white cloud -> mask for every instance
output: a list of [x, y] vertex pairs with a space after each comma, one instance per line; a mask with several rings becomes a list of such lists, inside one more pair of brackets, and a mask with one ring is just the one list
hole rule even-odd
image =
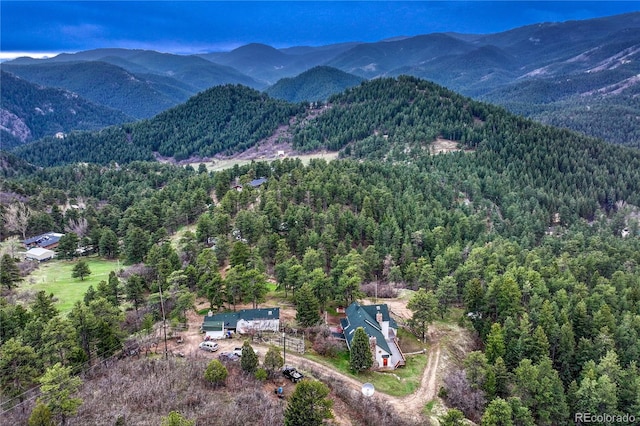
[[6, 61], [14, 59], [21, 57], [30, 57], [35, 59], [39, 59], [50, 58], [56, 56], [61, 52], [18, 52], [4, 51], [0, 51], [0, 61]]

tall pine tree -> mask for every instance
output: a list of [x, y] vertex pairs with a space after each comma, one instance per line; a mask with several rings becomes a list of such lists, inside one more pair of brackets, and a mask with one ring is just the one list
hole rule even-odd
[[364, 328], [358, 327], [355, 331], [350, 347], [350, 369], [355, 372], [365, 371], [371, 368], [373, 364], [373, 356], [369, 344], [369, 338]]

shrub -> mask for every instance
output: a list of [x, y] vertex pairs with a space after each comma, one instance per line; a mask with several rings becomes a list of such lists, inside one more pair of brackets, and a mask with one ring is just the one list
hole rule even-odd
[[322, 356], [329, 357], [335, 357], [345, 348], [345, 344], [337, 339], [330, 336], [326, 337], [322, 337], [318, 336], [313, 343], [313, 350], [317, 353]]
[[216, 386], [223, 384], [229, 374], [225, 366], [218, 360], [212, 360], [208, 365], [205, 371], [205, 379], [212, 384]]
[[255, 377], [257, 380], [264, 381], [268, 378], [268, 374], [266, 370], [263, 368], [258, 368], [255, 373]]

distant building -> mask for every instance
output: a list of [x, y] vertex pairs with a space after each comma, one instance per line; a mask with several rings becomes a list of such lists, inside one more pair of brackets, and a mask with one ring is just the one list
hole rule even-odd
[[[257, 188], [267, 182], [267, 178], [263, 177], [261, 177], [261, 178], [250, 181], [247, 185], [251, 186], [253, 188]], [[237, 183], [231, 187], [237, 191], [241, 191], [243, 190], [243, 186], [241, 184]]]
[[250, 186], [255, 188], [258, 187], [267, 182], [267, 178], [263, 177], [260, 177], [262, 178], [252, 180], [249, 184]]
[[23, 243], [26, 248], [32, 248], [37, 247], [51, 250], [57, 248], [60, 238], [65, 234], [51, 232], [40, 235], [24, 240]]
[[28, 250], [25, 254], [26, 259], [33, 260], [40, 262], [44, 261], [49, 260], [55, 257], [55, 252], [51, 250], [39, 247], [35, 247]]

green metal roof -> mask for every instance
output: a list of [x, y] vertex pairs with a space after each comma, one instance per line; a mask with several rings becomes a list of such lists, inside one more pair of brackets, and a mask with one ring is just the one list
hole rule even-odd
[[222, 322], [227, 329], [236, 329], [238, 320], [250, 321], [255, 320], [264, 320], [279, 319], [279, 308], [263, 308], [261, 309], [248, 309], [232, 312], [219, 313], [211, 316], [207, 315], [204, 317], [203, 328], [208, 324], [212, 322]]
[[371, 305], [366, 307], [354, 302], [346, 309], [346, 318], [341, 321], [345, 338], [349, 347], [351, 346], [351, 342], [355, 331], [358, 327], [363, 327], [368, 336], [376, 338], [376, 344], [388, 353], [392, 353], [378, 323], [375, 319], [375, 313], [373, 317], [369, 314], [370, 309], [364, 309], [373, 307], [374, 311], [371, 312], [377, 312], [376, 306], [387, 306], [385, 305]]
[[224, 328], [224, 323], [221, 321], [207, 321], [203, 323], [202, 328], [203, 331], [222, 331]]

